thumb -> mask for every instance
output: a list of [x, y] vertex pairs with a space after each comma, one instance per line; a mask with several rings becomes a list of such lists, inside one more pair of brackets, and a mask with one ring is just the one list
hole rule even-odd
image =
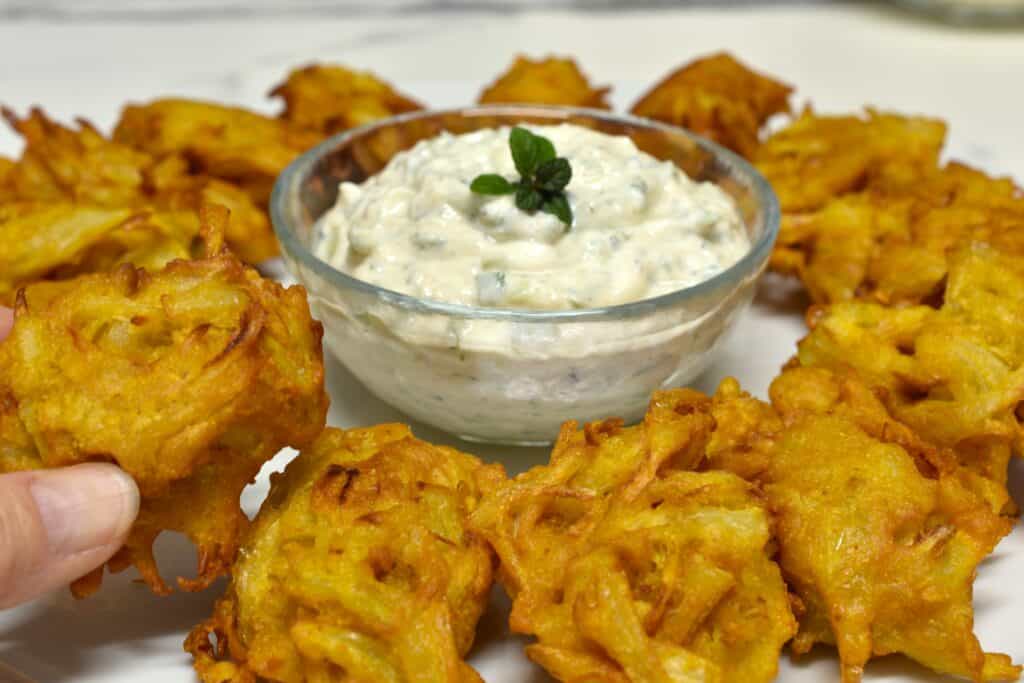
[[119, 468], [109, 464], [89, 463], [66, 468], [13, 473], [0, 476], [0, 609], [10, 607], [72, 582], [107, 561], [122, 545], [138, 512], [139, 494], [134, 481]]

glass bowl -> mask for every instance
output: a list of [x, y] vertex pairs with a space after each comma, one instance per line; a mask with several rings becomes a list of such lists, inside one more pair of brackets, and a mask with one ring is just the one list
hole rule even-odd
[[[384, 120], [334, 136], [295, 160], [277, 179], [271, 201], [271, 218], [289, 268], [307, 289], [314, 314], [324, 323], [327, 347], [373, 394], [414, 418], [470, 440], [523, 445], [550, 444], [565, 420], [587, 421], [616, 415], [631, 421], [640, 418], [654, 390], [686, 384], [709, 365], [726, 334], [749, 304], [778, 232], [779, 209], [774, 193], [753, 167], [726, 149], [684, 130], [643, 119], [578, 108], [497, 105], [412, 113]], [[335, 202], [341, 181], [360, 182], [381, 169], [394, 154], [443, 131], [458, 133], [522, 123], [547, 124], [571, 123], [611, 134], [630, 136], [641, 150], [676, 164], [695, 179], [715, 182], [735, 200], [749, 234], [752, 249], [733, 266], [704, 282], [655, 298], [602, 308], [547, 312], [477, 308], [412, 297], [355, 279], [314, 256], [315, 223]]]

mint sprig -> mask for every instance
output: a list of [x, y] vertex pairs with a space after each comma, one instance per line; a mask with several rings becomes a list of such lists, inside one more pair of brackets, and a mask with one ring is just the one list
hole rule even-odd
[[524, 128], [516, 127], [510, 132], [509, 143], [513, 160], [521, 179], [513, 183], [499, 174], [483, 174], [476, 177], [469, 186], [473, 193], [490, 196], [514, 195], [516, 207], [531, 215], [538, 210], [556, 217], [569, 228], [573, 221], [573, 214], [564, 190], [572, 179], [572, 169], [567, 159], [557, 156], [553, 143], [545, 137], [534, 134]]

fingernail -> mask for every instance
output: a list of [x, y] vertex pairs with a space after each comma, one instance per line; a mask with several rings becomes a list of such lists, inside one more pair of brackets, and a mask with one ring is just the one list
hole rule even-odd
[[57, 557], [68, 556], [123, 540], [137, 515], [139, 500], [137, 486], [128, 475], [114, 465], [96, 464], [84, 464], [68, 468], [40, 472], [30, 485], [30, 491], [37, 506], [39, 515], [46, 531], [51, 551]]

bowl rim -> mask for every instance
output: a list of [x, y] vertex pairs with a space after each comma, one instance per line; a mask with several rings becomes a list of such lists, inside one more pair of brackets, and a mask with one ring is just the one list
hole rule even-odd
[[[555, 323], [630, 318], [648, 314], [704, 295], [724, 285], [737, 285], [748, 275], [756, 273], [767, 259], [779, 232], [781, 216], [778, 198], [767, 181], [752, 164], [726, 148], [689, 130], [650, 119], [591, 108], [544, 105], [495, 104], [420, 110], [382, 119], [333, 135], [293, 160], [275, 180], [270, 201], [270, 216], [274, 231], [286, 254], [339, 288], [352, 289], [376, 296], [389, 304], [415, 312], [470, 319], [499, 320], [526, 323]], [[298, 195], [298, 186], [307, 171], [328, 153], [355, 138], [383, 128], [421, 119], [441, 116], [496, 115], [545, 117], [554, 115], [590, 117], [601, 121], [657, 130], [684, 136], [736, 173], [746, 176], [763, 211], [765, 229], [744, 255], [732, 265], [706, 280], [659, 296], [610, 306], [556, 311], [535, 311], [470, 306], [417, 297], [385, 288], [349, 275], [322, 260], [303, 244], [290, 224], [288, 206]]]

